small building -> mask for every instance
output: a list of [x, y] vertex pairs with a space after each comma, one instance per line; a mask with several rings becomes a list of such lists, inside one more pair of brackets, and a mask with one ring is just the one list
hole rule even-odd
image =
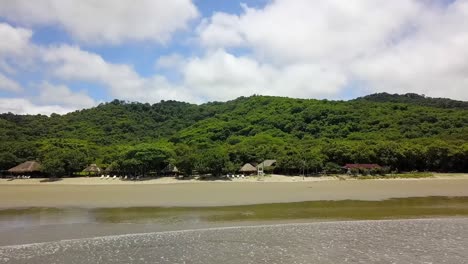
[[39, 162], [35, 161], [27, 161], [25, 162], [20, 164], [14, 167], [9, 169], [8, 172], [14, 174], [27, 174], [31, 176], [36, 176], [41, 174], [41, 165]]
[[250, 175], [253, 174], [257, 173], [257, 168], [251, 164], [249, 163], [244, 164], [240, 169], [239, 172]]
[[275, 160], [265, 160], [256, 166], [258, 174], [259, 175], [264, 175], [265, 172], [273, 172], [276, 166], [277, 161]]
[[349, 173], [351, 173], [351, 170], [374, 170], [372, 169], [378, 170], [383, 168], [380, 165], [376, 164], [346, 164], [346, 165], [342, 167]]
[[162, 173], [165, 175], [172, 175], [177, 176], [179, 174], [179, 170], [178, 169], [175, 165], [169, 164], [162, 170]]
[[87, 172], [89, 176], [90, 175], [95, 175], [100, 174], [103, 170], [100, 168], [95, 164], [92, 164], [90, 165], [83, 170], [83, 172]]
[[265, 168], [270, 167], [274, 167], [276, 166], [276, 162], [278, 161], [275, 160], [266, 160], [261, 163], [256, 166], [263, 166]]

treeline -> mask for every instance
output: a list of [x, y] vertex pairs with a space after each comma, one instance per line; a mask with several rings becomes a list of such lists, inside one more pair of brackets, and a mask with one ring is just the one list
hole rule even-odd
[[415, 105], [426, 106], [444, 108], [453, 108], [468, 109], [468, 102], [453, 100], [445, 98], [433, 98], [422, 95], [411, 93], [404, 94], [402, 95], [398, 94], [380, 93], [370, 95], [366, 96], [355, 99], [356, 100], [364, 100], [378, 102], [406, 103], [417, 104]]
[[[44, 171], [52, 175], [72, 175], [92, 163], [111, 168], [116, 172], [138, 174], [157, 174], [169, 164], [177, 166], [184, 174], [200, 173], [217, 175], [236, 172], [245, 162], [260, 162], [266, 159], [277, 159], [277, 173], [289, 174], [326, 172], [338, 172], [345, 163], [376, 163], [396, 171], [414, 171], [468, 172], [468, 111], [456, 103], [440, 107], [423, 105], [419, 96], [414, 101], [387, 102], [377, 95], [380, 101], [364, 100], [342, 101], [310, 100], [263, 96], [242, 97], [225, 103], [211, 103], [196, 105], [172, 101], [166, 101], [156, 104], [129, 103], [116, 100], [91, 109], [83, 110], [60, 116], [0, 114], [0, 170], [5, 170], [23, 161], [34, 159], [41, 161]], [[445, 102], [450, 99], [440, 99]]]
[[[89, 163], [97, 163], [114, 173], [140, 175], [160, 174], [169, 164], [174, 165], [185, 175], [190, 175], [194, 173], [219, 175], [237, 172], [244, 163], [259, 163], [267, 159], [277, 159], [276, 173], [289, 174], [316, 174], [323, 171], [330, 173], [338, 173], [344, 171], [340, 168], [347, 163], [376, 163], [387, 167], [392, 171], [425, 171], [448, 172], [468, 172], [468, 143], [461, 141], [449, 143], [441, 140], [424, 139], [420, 140], [407, 140], [399, 142], [366, 140], [362, 141], [336, 140], [298, 140], [294, 142], [287, 142], [266, 134], [260, 134], [255, 136], [219, 144], [205, 145], [188, 145], [184, 143], [175, 143], [167, 141], [159, 141], [134, 145], [99, 146], [85, 141], [75, 140], [46, 140], [11, 153], [3, 151], [0, 157], [2, 168], [10, 168], [22, 160], [39, 159], [43, 166], [44, 172], [55, 176], [72, 175], [83, 170]], [[27, 158], [17, 158], [22, 155]]]

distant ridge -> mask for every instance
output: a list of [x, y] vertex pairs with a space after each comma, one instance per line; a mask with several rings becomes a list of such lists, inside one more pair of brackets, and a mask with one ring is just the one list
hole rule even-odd
[[401, 94], [377, 93], [354, 99], [357, 100], [361, 100], [379, 102], [404, 103], [414, 104], [422, 106], [436, 107], [441, 108], [449, 108], [468, 109], [468, 102], [455, 100], [444, 98], [438, 98], [426, 97], [425, 95], [421, 95], [413, 93]]

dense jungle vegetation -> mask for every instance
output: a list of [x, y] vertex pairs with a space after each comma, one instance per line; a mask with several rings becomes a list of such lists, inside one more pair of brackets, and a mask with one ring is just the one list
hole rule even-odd
[[280, 173], [291, 174], [305, 172], [309, 174], [322, 171], [335, 172], [346, 163], [377, 163], [399, 171], [415, 171], [468, 172], [468, 102], [437, 98], [428, 98], [417, 94], [395, 95], [381, 93], [346, 101], [299, 99], [265, 96], [242, 97], [228, 102], [214, 102], [198, 105], [174, 101], [162, 101], [154, 105], [116, 100], [95, 107], [63, 115], [30, 115], [0, 114], [0, 170], [5, 170], [23, 161], [37, 159], [42, 163], [44, 171], [55, 176], [71, 175], [92, 163], [118, 171], [142, 174], [157, 173], [170, 164], [176, 165], [186, 176], [194, 172], [218, 175], [237, 171], [245, 162], [259, 162], [266, 159], [276, 159], [278, 163], [276, 170]]

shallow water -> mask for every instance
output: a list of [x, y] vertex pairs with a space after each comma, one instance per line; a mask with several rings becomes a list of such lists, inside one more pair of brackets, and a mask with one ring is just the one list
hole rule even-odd
[[60, 241], [19, 246], [0, 247], [0, 263], [118, 263], [201, 263], [205, 264], [224, 263], [341, 263], [465, 263], [468, 258], [468, 218], [457, 218], [455, 219], [438, 219], [412, 220], [323, 222], [319, 223], [220, 228], [163, 232]]
[[414, 197], [412, 198], [396, 198], [379, 201], [346, 200], [340, 201], [319, 201], [233, 206], [203, 207], [138, 207], [104, 208], [23, 208], [0, 210], [0, 228], [40, 225], [59, 224], [88, 223], [173, 223], [244, 221], [283, 220], [296, 219], [353, 219], [357, 220], [374, 219], [418, 218], [440, 216], [468, 216], [468, 197]]
[[117, 208], [21, 208], [0, 210], [0, 245], [8, 245], [108, 235], [190, 229], [214, 227], [252, 225], [271, 223], [309, 222], [314, 221], [388, 219], [417, 218], [450, 217], [468, 216], [468, 197], [415, 197], [413, 198], [397, 198], [379, 201], [361, 201], [355, 200], [333, 201], [320, 201], [234, 206], [208, 207], [139, 207]]

